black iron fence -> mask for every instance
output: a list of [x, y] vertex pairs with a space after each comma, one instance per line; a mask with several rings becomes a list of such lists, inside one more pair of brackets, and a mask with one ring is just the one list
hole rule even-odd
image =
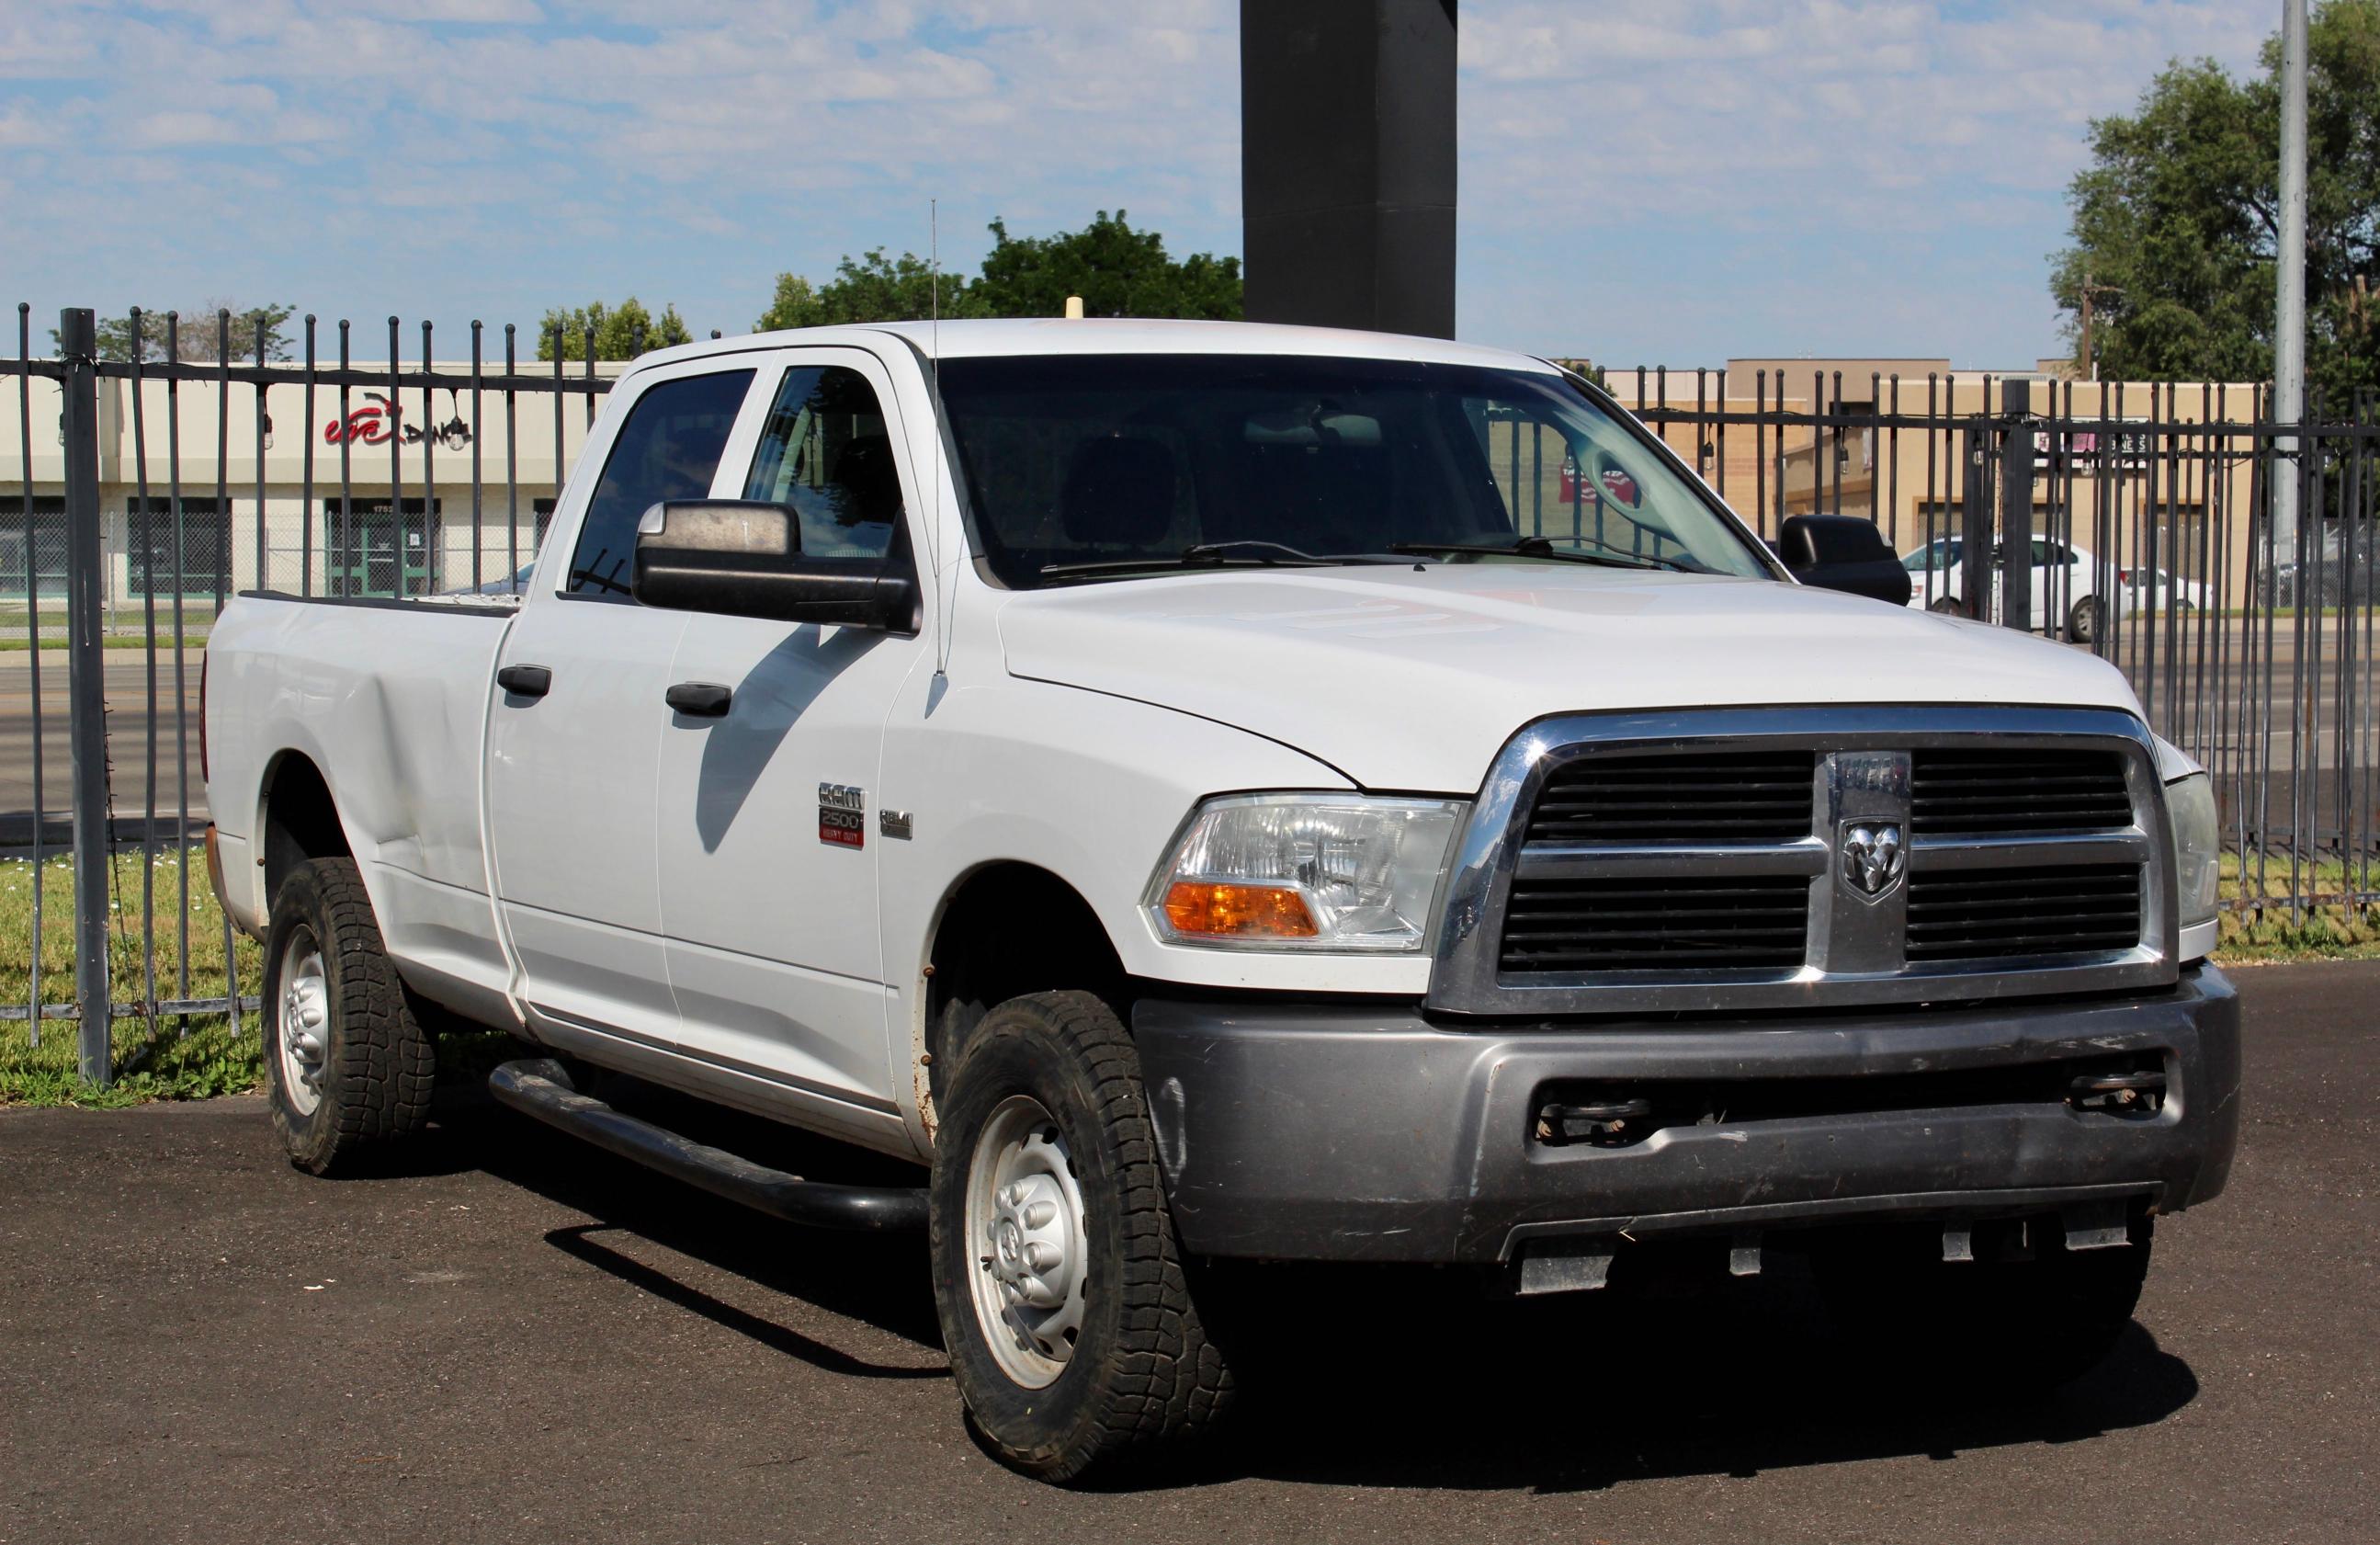
[[1794, 513], [1857, 514], [1875, 520], [1911, 569], [1913, 606], [1992, 621], [2087, 649], [2126, 675], [2155, 729], [2214, 773], [2234, 853], [2228, 905], [2246, 913], [2368, 906], [2380, 900], [2380, 723], [2374, 722], [2374, 578], [2380, 574], [2380, 416], [2367, 395], [2338, 408], [2315, 398], [2304, 424], [2286, 431], [2274, 423], [2261, 385], [2099, 383], [2035, 376], [1928, 375], [1921, 384], [1876, 371], [1863, 383], [1836, 373], [1754, 371], [1749, 381], [1722, 372], [1636, 371], [1607, 383], [1768, 538]]
[[443, 359], [431, 323], [412, 337], [391, 318], [381, 359], [360, 358], [357, 328], [306, 320], [286, 358], [219, 315], [212, 359], [180, 359], [178, 318], [168, 317], [162, 358], [98, 359], [88, 312], [62, 317], [59, 345], [37, 354], [30, 308], [18, 306], [9, 420], [0, 423], [0, 1043], [13, 1021], [37, 1052], [45, 1023], [79, 1020], [79, 1070], [96, 1080], [140, 1062], [159, 1037], [256, 1010], [257, 966], [214, 905], [197, 843], [208, 820], [200, 757], [200, 655], [215, 614], [238, 590], [404, 598], [515, 587], [534, 556], [571, 459], [619, 367], [594, 363], [591, 334], [538, 362], [534, 339], [472, 324], [461, 348]]
[[[381, 359], [363, 359], [357, 328], [306, 321], [286, 359], [218, 318], [213, 359], [96, 359], [87, 313], [67, 313], [58, 347], [36, 354], [30, 312], [20, 306], [9, 414], [0, 418], [0, 1039], [78, 1019], [83, 1072], [103, 1078], [196, 1024], [254, 1012], [255, 962], [215, 909], [193, 846], [207, 819], [198, 750], [200, 655], [216, 611], [239, 590], [403, 597], [514, 588], [535, 555], [567, 468], [619, 367], [589, 362], [592, 338], [540, 363], [530, 338], [474, 324], [443, 359], [431, 326], [372, 328]], [[1960, 374], [1912, 379], [1762, 371], [1625, 373], [1607, 383], [1767, 537], [1794, 513], [1863, 514], [1906, 556], [1917, 606], [1984, 618], [2088, 650], [2128, 675], [2155, 727], [2216, 773], [2231, 845], [2227, 904], [2243, 914], [2364, 907], [2380, 900], [2380, 725], [2374, 718], [2375, 508], [2380, 506], [2380, 428], [2369, 401], [2314, 407], [2307, 425], [2278, 430], [2254, 385], [2125, 385]], [[1489, 461], [1527, 525], [1547, 533], [1589, 529], [1608, 492], [1558, 444], [1490, 424]]]

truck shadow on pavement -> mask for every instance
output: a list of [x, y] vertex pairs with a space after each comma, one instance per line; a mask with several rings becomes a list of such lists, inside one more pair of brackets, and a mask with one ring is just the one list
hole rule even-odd
[[2030, 1403], [1996, 1405], [1980, 1397], [1973, 1369], [1961, 1369], [1955, 1327], [1945, 1326], [1939, 1344], [1901, 1348], [1890, 1366], [1835, 1332], [1801, 1261], [1774, 1252], [1760, 1280], [1733, 1282], [1723, 1273], [1538, 1302], [1475, 1304], [1475, 1319], [1438, 1320], [1369, 1306], [1335, 1326], [1310, 1325], [1294, 1355], [1267, 1355], [1251, 1372], [1237, 1429], [1207, 1466], [1214, 1473], [1329, 1484], [1560, 1492], [1601, 1490], [1639, 1479], [1731, 1477], [1895, 1456], [1953, 1462], [1965, 1451], [2082, 1441], [2163, 1420], [2196, 1397], [2197, 1378], [2135, 1320], [2105, 1365], [2051, 1395]]
[[[1658, 1478], [1749, 1476], [1867, 1459], [1921, 1455], [1948, 1464], [1967, 1451], [2082, 1441], [2165, 1419], [2197, 1396], [2195, 1374], [2135, 1321], [2105, 1365], [2052, 1395], [2030, 1404], [1996, 1405], [1980, 1398], [1949, 1325], [1937, 1344], [1858, 1352], [1833, 1332], [1799, 1258], [1775, 1250], [1762, 1277], [1732, 1280], [1718, 1263], [1614, 1283], [1600, 1293], [1524, 1301], [1488, 1300], [1449, 1273], [1360, 1268], [1305, 1274], [1278, 1296], [1261, 1270], [1232, 1286], [1249, 1325], [1238, 1339], [1245, 1376], [1236, 1417], [1223, 1437], [1160, 1469], [1127, 1472], [1103, 1488], [1134, 1491], [1206, 1486], [1255, 1478], [1345, 1486], [1561, 1492], [1598, 1490]], [[946, 1379], [922, 1239], [804, 1232], [668, 1180], [463, 1094], [440, 1113], [446, 1155], [599, 1221], [551, 1229], [544, 1239], [559, 1252], [778, 1354], [853, 1380]], [[661, 1111], [696, 1135], [788, 1170], [848, 1182], [917, 1184], [922, 1171], [709, 1107]], [[880, 1362], [728, 1302], [693, 1278], [722, 1272], [901, 1339], [929, 1356], [906, 1366]], [[684, 1258], [690, 1271], [659, 1264], [641, 1243]]]

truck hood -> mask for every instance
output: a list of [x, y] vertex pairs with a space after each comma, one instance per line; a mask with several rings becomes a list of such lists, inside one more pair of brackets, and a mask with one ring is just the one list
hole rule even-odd
[[2010, 630], [1775, 581], [1576, 566], [1437, 564], [1179, 574], [1013, 595], [998, 617], [1010, 674], [1139, 700], [1240, 727], [1307, 752], [1366, 788], [1454, 793], [1475, 791], [1499, 748], [1523, 724], [1552, 713], [1741, 705], [1882, 704], [2072, 705], [2141, 712], [2122, 675], [2091, 654]]

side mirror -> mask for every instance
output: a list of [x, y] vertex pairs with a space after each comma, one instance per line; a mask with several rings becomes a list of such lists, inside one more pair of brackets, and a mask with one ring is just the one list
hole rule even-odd
[[1781, 526], [1776, 547], [1787, 567], [1802, 584], [1869, 597], [1895, 606], [1906, 605], [1912, 592], [1912, 578], [1874, 522], [1856, 517], [1812, 515], [1789, 517]]
[[882, 557], [809, 556], [801, 552], [799, 515], [788, 505], [757, 501], [667, 501], [651, 505], [640, 519], [634, 554], [631, 592], [639, 602], [655, 607], [905, 633], [918, 631], [918, 591], [912, 567], [899, 543]]

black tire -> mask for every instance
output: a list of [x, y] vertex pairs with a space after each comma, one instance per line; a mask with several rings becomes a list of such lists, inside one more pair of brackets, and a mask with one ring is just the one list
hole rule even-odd
[[1939, 1230], [1901, 1231], [1843, 1241], [1819, 1250], [1813, 1259], [1814, 1273], [1838, 1331], [1884, 1382], [2015, 1398], [2042, 1393], [2087, 1373], [2103, 1362], [2131, 1319], [2152, 1256], [2153, 1219], [2131, 1220], [2130, 1246], [2077, 1251], [2064, 1248], [2055, 1220], [2038, 1220], [2031, 1226], [2036, 1247], [2032, 1258], [1942, 1261]]
[[[1008, 1000], [983, 1016], [950, 1077], [940, 1120], [929, 1194], [934, 1294], [954, 1378], [973, 1430], [990, 1454], [1020, 1472], [1052, 1482], [1070, 1482], [1098, 1466], [1208, 1429], [1229, 1405], [1232, 1381], [1196, 1308], [1168, 1210], [1136, 1052], [1114, 1013], [1088, 992], [1050, 991]], [[1039, 1103], [1056, 1128], [1081, 1199], [1082, 1323], [1052, 1382], [1030, 1388], [1004, 1369], [978, 1308], [973, 1276], [991, 1270], [990, 1259], [968, 1235], [968, 1188], [984, 1134], [1019, 1096]]]
[[[340, 858], [310, 861], [290, 871], [275, 896], [266, 937], [262, 1022], [267, 1089], [273, 1125], [295, 1165], [316, 1175], [352, 1172], [384, 1158], [392, 1144], [420, 1130], [428, 1119], [435, 1074], [434, 1046], [383, 948], [382, 937], [354, 860]], [[282, 1048], [294, 1012], [288, 979], [295, 943], [300, 955], [310, 941], [322, 962], [318, 1059], [302, 1059]], [[318, 1067], [313, 1089], [291, 1087], [309, 1064]]]
[[1926, 609], [1935, 614], [1954, 615], [1965, 615], [1964, 607], [1957, 598], [1943, 596], [1934, 599]]
[[2067, 637], [2071, 641], [2081, 643], [2095, 642], [2098, 637], [2104, 608], [2095, 598], [2086, 597], [2075, 602], [2070, 609], [2067, 622]]

